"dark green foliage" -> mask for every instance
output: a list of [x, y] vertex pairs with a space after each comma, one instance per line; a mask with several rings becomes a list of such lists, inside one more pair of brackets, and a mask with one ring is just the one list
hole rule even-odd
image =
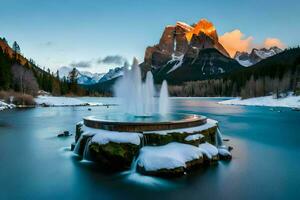
[[279, 54], [264, 60], [251, 67], [240, 69], [224, 75], [218, 79], [214, 79], [199, 81], [187, 82], [182, 85], [173, 86], [169, 86], [170, 94], [174, 96], [242, 96], [242, 98], [246, 98], [262, 96], [271, 94], [271, 93], [278, 97], [280, 93], [285, 93], [289, 91], [294, 91], [297, 95], [300, 88], [300, 48], [292, 48], [294, 49], [289, 49]]
[[[66, 79], [60, 80], [58, 74], [54, 74], [50, 72], [50, 69], [42, 69], [35, 64], [34, 60], [30, 59], [28, 62], [23, 65], [19, 62], [21, 61], [17, 58], [20, 56], [20, 46], [14, 41], [13, 46], [14, 55], [12, 57], [7, 54], [7, 52], [4, 52], [2, 48], [0, 48], [0, 90], [10, 90], [10, 89], [21, 92], [27, 92], [22, 90], [18, 84], [13, 83], [12, 67], [15, 63], [21, 66], [25, 69], [32, 71], [33, 74], [38, 84], [39, 89], [51, 93], [55, 95], [65, 95], [71, 93], [75, 95], [84, 95], [87, 93], [81, 87], [77, 86], [76, 77], [77, 75], [73, 73], [72, 78], [71, 76], [71, 81], [67, 81]], [[8, 42], [4, 38], [0, 38], [1, 42], [2, 41]]]
[[0, 49], [0, 90], [5, 90], [9, 89], [12, 85], [12, 75], [10, 69], [11, 63], [9, 57], [5, 54], [1, 48]]

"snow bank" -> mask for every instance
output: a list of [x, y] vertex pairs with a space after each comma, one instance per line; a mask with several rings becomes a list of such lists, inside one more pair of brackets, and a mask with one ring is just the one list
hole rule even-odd
[[300, 96], [296, 96], [290, 95], [284, 98], [275, 99], [271, 96], [267, 96], [261, 97], [251, 98], [242, 100], [241, 98], [237, 98], [229, 100], [227, 100], [219, 102], [219, 104], [232, 105], [237, 105], [256, 106], [261, 106], [280, 107], [287, 107], [300, 108]]
[[140, 153], [138, 159], [138, 165], [145, 168], [146, 171], [156, 171], [160, 169], [172, 169], [180, 167], [186, 167], [186, 162], [201, 158], [202, 157], [202, 153], [200, 149], [194, 146], [175, 142], [162, 146], [158, 146], [154, 147], [150, 146], [146, 146], [140, 149]]
[[195, 135], [190, 135], [185, 138], [185, 141], [193, 141], [201, 139], [205, 136], [201, 134], [193, 134]]
[[13, 104], [8, 104], [2, 101], [0, 101], [0, 111], [7, 109], [11, 109], [17, 107]]
[[218, 155], [218, 149], [213, 145], [209, 143], [206, 142], [199, 145], [199, 147], [200, 151], [204, 154], [210, 159], [213, 157]]
[[35, 102], [39, 105], [54, 106], [99, 106], [104, 105], [101, 103], [94, 103], [86, 102], [76, 98], [70, 97], [62, 97], [44, 96], [37, 96], [39, 97], [35, 98]]
[[106, 144], [110, 142], [119, 143], [128, 143], [136, 145], [140, 145], [140, 143], [142, 135], [138, 133], [134, 132], [123, 132], [109, 131], [107, 130], [90, 128], [83, 125], [82, 128], [82, 132], [83, 130], [84, 134], [93, 135], [92, 142], [100, 144]]
[[221, 156], [226, 157], [231, 156], [231, 153], [225, 148], [220, 148], [219, 147], [218, 152]]
[[170, 134], [175, 132], [178, 133], [189, 133], [200, 132], [204, 130], [206, 130], [213, 127], [217, 126], [218, 122], [218, 121], [210, 119], [207, 119], [207, 123], [206, 124], [194, 127], [187, 128], [175, 129], [166, 130], [156, 131], [146, 131], [142, 133], [145, 134], [154, 134], [165, 135]]

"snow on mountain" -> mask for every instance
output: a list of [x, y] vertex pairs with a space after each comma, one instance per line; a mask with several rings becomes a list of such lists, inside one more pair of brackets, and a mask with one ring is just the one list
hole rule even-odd
[[104, 82], [124, 75], [124, 67], [117, 67], [113, 69], [108, 70], [110, 71], [104, 75], [103, 76], [99, 81], [100, 82]]
[[255, 48], [250, 52], [252, 53], [242, 52], [237, 52], [233, 59], [235, 59], [242, 65], [246, 67], [253, 65], [261, 61], [262, 60], [275, 55], [283, 51], [283, 50], [275, 46], [268, 49], [264, 48], [260, 49], [255, 49]]
[[[102, 73], [93, 73], [86, 71], [80, 71], [76, 69], [78, 73], [78, 78], [77, 80], [78, 84], [89, 85], [93, 84], [98, 83], [101, 78], [106, 74]], [[69, 75], [73, 68], [72, 67], [68, 67], [64, 66], [65, 67], [62, 67], [58, 70], [59, 74], [59, 76], [61, 79], [65, 77], [67, 80], [69, 76]]]

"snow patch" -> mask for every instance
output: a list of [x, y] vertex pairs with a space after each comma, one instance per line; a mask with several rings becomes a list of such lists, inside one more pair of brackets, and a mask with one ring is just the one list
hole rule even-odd
[[283, 107], [300, 108], [300, 96], [296, 96], [290, 95], [284, 98], [274, 99], [273, 96], [268, 96], [252, 98], [246, 99], [236, 98], [219, 102], [219, 104], [230, 105], [236, 105], [255, 106], [260, 106], [279, 107]]
[[8, 104], [3, 101], [0, 100], [0, 111], [7, 109], [11, 109], [17, 107], [13, 104]]
[[176, 64], [166, 73], [169, 73], [175, 70], [180, 67], [183, 63], [183, 60], [184, 54], [180, 55], [181, 56], [176, 56], [173, 54], [172, 53], [172, 59], [170, 61], [169, 60], [167, 64], [176, 62]]
[[174, 142], [173, 142], [166, 145], [153, 147], [151, 146], [146, 146], [140, 149], [140, 153], [138, 159], [138, 165], [145, 168], [146, 171], [155, 171], [161, 169], [172, 169], [180, 167], [186, 167], [186, 162], [198, 159], [203, 156], [201, 150], [195, 146]]
[[94, 103], [86, 102], [76, 98], [72, 97], [63, 97], [45, 96], [37, 96], [39, 97], [35, 98], [35, 102], [39, 105], [54, 106], [99, 106], [104, 105], [101, 103]]
[[199, 148], [203, 154], [205, 154], [210, 160], [213, 157], [218, 155], [218, 149], [213, 145], [209, 143], [206, 142], [201, 144], [200, 143]]
[[218, 153], [222, 156], [226, 157], [231, 156], [231, 153], [225, 148], [219, 148], [218, 151]]
[[199, 134], [193, 134], [195, 135], [190, 135], [185, 138], [185, 141], [193, 141], [202, 139], [204, 136], [205, 135]]

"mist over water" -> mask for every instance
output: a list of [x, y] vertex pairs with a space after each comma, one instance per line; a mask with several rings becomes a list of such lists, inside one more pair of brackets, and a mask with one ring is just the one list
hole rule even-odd
[[131, 69], [126, 68], [124, 71], [124, 75], [120, 79], [115, 85], [114, 89], [115, 95], [120, 101], [121, 106], [123, 112], [127, 114], [131, 114], [135, 116], [152, 116], [156, 114], [166, 115], [169, 111], [169, 105], [168, 88], [166, 80], [163, 82], [160, 93], [159, 99], [155, 98], [158, 93], [155, 88], [152, 72], [150, 71], [147, 72], [145, 82], [142, 81], [141, 70], [136, 59], [134, 59]]

